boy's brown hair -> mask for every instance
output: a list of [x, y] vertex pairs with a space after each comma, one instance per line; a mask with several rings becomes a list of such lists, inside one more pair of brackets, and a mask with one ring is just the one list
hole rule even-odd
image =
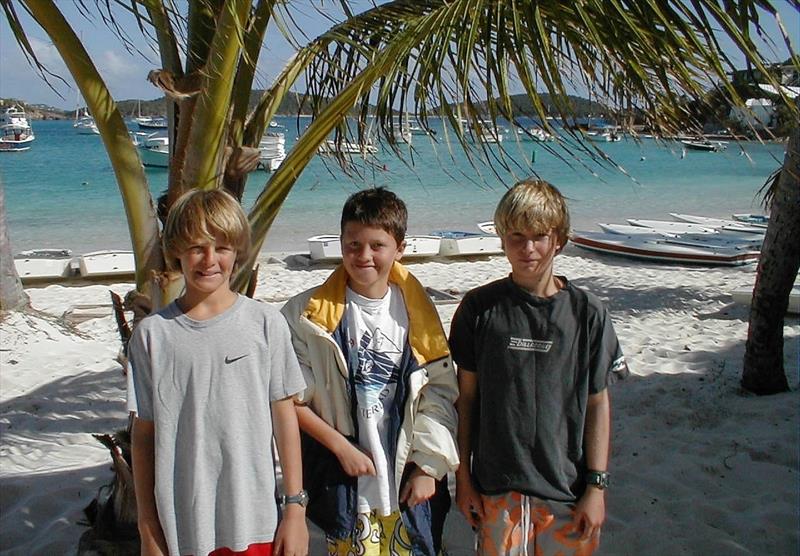
[[562, 249], [568, 241], [570, 230], [570, 219], [566, 200], [557, 188], [545, 180], [533, 179], [527, 179], [519, 182], [506, 192], [499, 202], [494, 215], [494, 222], [498, 235], [502, 237], [510, 231], [525, 231], [540, 234], [546, 234], [553, 230]]
[[181, 269], [179, 257], [189, 247], [200, 242], [212, 242], [218, 234], [236, 250], [236, 268], [248, 257], [250, 246], [250, 227], [246, 216], [240, 204], [233, 196], [222, 190], [202, 190], [196, 189], [183, 194], [174, 204], [169, 211], [164, 229], [162, 243], [168, 270], [177, 271]]
[[407, 227], [407, 209], [405, 203], [392, 192], [383, 187], [361, 190], [350, 196], [343, 205], [340, 227], [340, 231], [343, 235], [345, 226], [349, 222], [355, 222], [372, 227], [379, 228], [393, 236], [399, 246], [404, 240]]

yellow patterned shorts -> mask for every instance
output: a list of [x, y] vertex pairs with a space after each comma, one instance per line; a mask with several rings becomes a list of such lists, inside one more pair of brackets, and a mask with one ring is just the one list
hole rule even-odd
[[515, 492], [494, 496], [482, 495], [484, 517], [478, 531], [478, 553], [482, 556], [554, 556], [589, 556], [599, 547], [599, 537], [583, 540], [573, 524], [573, 514], [571, 505], [547, 501]]
[[398, 511], [388, 516], [378, 516], [374, 510], [368, 514], [358, 514], [356, 521], [356, 528], [355, 535], [346, 539], [337, 539], [327, 538], [327, 555], [332, 556], [412, 556], [410, 541]]

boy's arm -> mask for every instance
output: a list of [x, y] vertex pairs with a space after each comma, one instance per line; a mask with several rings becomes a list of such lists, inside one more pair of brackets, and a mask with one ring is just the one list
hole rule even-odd
[[345, 472], [351, 476], [376, 475], [374, 464], [370, 456], [352, 443], [344, 436], [326, 422], [307, 406], [296, 405], [297, 418], [300, 429], [322, 444], [336, 456]]
[[[610, 441], [610, 402], [607, 388], [600, 392], [589, 396], [588, 401], [584, 439], [587, 469], [597, 471], [607, 471]], [[582, 538], [587, 539], [599, 534], [605, 518], [605, 511], [604, 490], [592, 485], [588, 485], [585, 492], [576, 505], [574, 517], [574, 524], [583, 532]]]
[[131, 446], [135, 494], [137, 503], [138, 527], [141, 539], [141, 555], [168, 555], [167, 545], [159, 519], [154, 495], [155, 483], [154, 461], [155, 429], [153, 421], [144, 420], [134, 417]]
[[[303, 487], [300, 440], [297, 417], [292, 397], [272, 402], [272, 417], [274, 434], [283, 476], [283, 490], [285, 495], [297, 495]], [[285, 505], [274, 541], [275, 556], [303, 556], [308, 555], [309, 535], [305, 518], [305, 507], [295, 503]]]
[[456, 479], [456, 504], [472, 527], [477, 527], [477, 521], [483, 518], [483, 511], [482, 500], [473, 483], [471, 472], [471, 460], [472, 454], [471, 437], [472, 423], [477, 397], [477, 374], [460, 368], [458, 373], [459, 395], [456, 404], [458, 415], [458, 431], [457, 435], [459, 454], [461, 464], [455, 473]]

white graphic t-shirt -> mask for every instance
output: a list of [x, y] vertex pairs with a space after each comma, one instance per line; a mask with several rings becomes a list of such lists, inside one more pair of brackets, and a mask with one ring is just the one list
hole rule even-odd
[[385, 409], [393, 407], [400, 373], [400, 365], [408, 329], [408, 317], [401, 291], [391, 284], [388, 293], [381, 299], [372, 299], [364, 297], [347, 288], [346, 297], [346, 314], [349, 354], [349, 364], [354, 373], [357, 401], [358, 441], [360, 446], [372, 456], [377, 476], [361, 476], [358, 483], [359, 513], [367, 513], [373, 510], [386, 517], [399, 508], [395, 486], [393, 461], [388, 461], [387, 453], [393, 452], [388, 445], [388, 426]]

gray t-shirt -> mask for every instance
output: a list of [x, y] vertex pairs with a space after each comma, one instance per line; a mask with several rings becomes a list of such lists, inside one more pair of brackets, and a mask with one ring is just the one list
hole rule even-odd
[[268, 305], [240, 296], [232, 307], [214, 318], [198, 322], [186, 316], [175, 303], [141, 321], [130, 342], [130, 358], [133, 377], [129, 403], [136, 407], [138, 417], [155, 422], [155, 495], [160, 520], [171, 554], [205, 555], [217, 548], [226, 547], [238, 552], [253, 543], [272, 542], [277, 524], [277, 511], [272, 443], [272, 426], [270, 402], [291, 396], [306, 388], [291, 344], [288, 326], [280, 313]]
[[450, 339], [453, 358], [460, 369], [478, 373], [478, 415], [473, 415], [472, 445], [473, 449], [472, 472], [479, 490], [485, 494], [497, 494], [514, 491], [555, 501], [572, 502], [584, 491], [585, 458], [583, 442], [588, 396], [603, 390], [609, 382], [626, 375], [628, 371], [607, 311], [596, 297], [570, 284], [562, 277], [565, 287], [549, 298], [536, 297], [505, 278], [470, 291], [464, 298], [453, 318]]

